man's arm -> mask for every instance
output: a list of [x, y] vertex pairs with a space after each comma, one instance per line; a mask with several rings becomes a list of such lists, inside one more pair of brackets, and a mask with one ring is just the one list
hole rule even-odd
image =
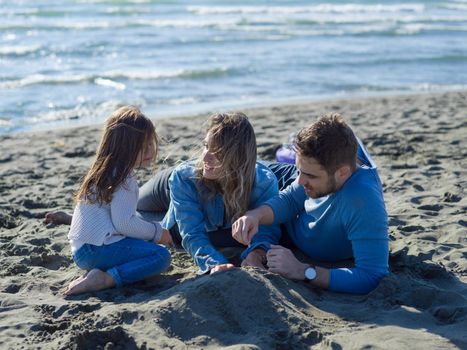
[[232, 226], [232, 237], [242, 244], [247, 245], [250, 243], [251, 239], [258, 231], [259, 225], [271, 225], [274, 221], [274, 213], [272, 209], [267, 205], [263, 205], [259, 207], [250, 211], [247, 211], [244, 216], [241, 217], [234, 222]]
[[233, 238], [243, 244], [249, 244], [253, 236], [258, 230], [259, 225], [267, 225], [283, 223], [288, 221], [294, 219], [299, 212], [304, 210], [304, 203], [307, 197], [302, 186], [295, 180], [291, 185], [269, 200], [263, 205], [253, 210], [247, 212], [233, 224], [232, 229]]
[[[294, 255], [291, 250], [278, 245], [272, 245], [270, 250], [267, 253], [267, 263], [270, 272], [276, 273], [290, 279], [299, 280], [305, 280], [305, 270], [312, 265], [300, 262]], [[316, 271], [316, 276], [310, 283], [321, 288], [326, 289], [329, 287], [330, 275], [330, 271], [327, 269], [322, 267], [312, 266]]]

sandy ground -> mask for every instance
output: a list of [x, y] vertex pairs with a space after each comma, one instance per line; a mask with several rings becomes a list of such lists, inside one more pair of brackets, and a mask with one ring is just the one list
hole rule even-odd
[[[72, 195], [91, 161], [100, 135], [100, 126], [15, 135], [0, 135], [0, 349], [7, 349], [164, 349], [307, 349], [467, 349], [467, 195], [467, 92], [388, 97], [348, 100], [333, 100], [246, 110], [257, 132], [259, 157], [272, 160], [276, 147], [286, 139], [288, 134], [309, 123], [324, 112], [335, 111], [342, 113], [366, 145], [380, 169], [390, 221], [390, 274], [370, 295], [358, 296], [333, 293], [311, 288], [305, 284], [287, 280], [273, 274], [250, 269], [238, 269], [211, 276], [198, 277], [190, 258], [182, 251], [173, 251], [173, 266], [169, 272], [151, 280], [118, 290], [110, 290], [64, 299], [59, 291], [82, 272], [72, 263], [66, 237], [67, 226], [43, 225], [44, 213], [57, 209], [73, 210]], [[207, 115], [155, 121], [159, 134], [169, 141], [161, 147], [159, 169], [189, 158], [195, 151], [204, 135], [203, 123]], [[140, 171], [139, 177], [142, 184], [151, 175], [150, 171]]]

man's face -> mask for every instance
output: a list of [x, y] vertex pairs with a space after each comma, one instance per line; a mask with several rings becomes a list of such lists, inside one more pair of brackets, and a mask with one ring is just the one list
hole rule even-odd
[[319, 198], [328, 195], [337, 191], [337, 185], [335, 177], [328, 174], [321, 164], [320, 164], [314, 158], [302, 156], [297, 154], [296, 159], [296, 164], [298, 171], [299, 169], [298, 183], [303, 186], [307, 195], [312, 198]]

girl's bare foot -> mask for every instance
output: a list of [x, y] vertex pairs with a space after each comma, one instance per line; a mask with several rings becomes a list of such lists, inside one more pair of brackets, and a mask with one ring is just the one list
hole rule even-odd
[[67, 296], [72, 295], [79, 294], [87, 292], [92, 292], [114, 287], [115, 283], [112, 277], [107, 273], [101, 270], [97, 269], [93, 269], [84, 276], [82, 276], [74, 281], [71, 282], [63, 294]]
[[70, 225], [72, 220], [72, 215], [70, 215], [62, 211], [54, 211], [56, 212], [52, 212], [46, 213], [44, 223], [48, 224], [49, 223], [55, 224], [58, 225], [63, 224]]
[[70, 289], [85, 278], [89, 272], [90, 271], [86, 271], [86, 273], [73, 281], [65, 288], [61, 289], [61, 293], [64, 294]]

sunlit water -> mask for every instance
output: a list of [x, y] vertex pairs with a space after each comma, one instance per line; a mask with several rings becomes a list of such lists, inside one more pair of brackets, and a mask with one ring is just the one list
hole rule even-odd
[[0, 0], [0, 133], [68, 126], [101, 122], [118, 104], [129, 103], [138, 105], [152, 117], [241, 108], [250, 105], [264, 105], [293, 99], [356, 96], [381, 93], [449, 90], [467, 88], [467, 0], [431, 1], [257, 1], [115, 1], [93, 0], [56, 1], [42, 0], [12, 1]]

